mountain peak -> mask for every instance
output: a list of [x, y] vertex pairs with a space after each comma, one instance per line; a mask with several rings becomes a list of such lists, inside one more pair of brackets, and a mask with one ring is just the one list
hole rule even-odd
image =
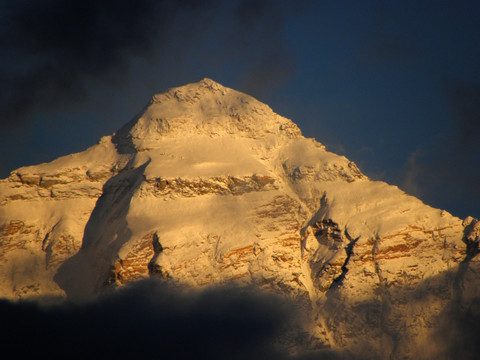
[[372, 358], [418, 358], [425, 353], [425, 339], [435, 339], [439, 316], [450, 313], [451, 306], [468, 309], [478, 300], [480, 286], [479, 263], [480, 222], [469, 217], [464, 221], [438, 209], [433, 209], [394, 186], [368, 179], [348, 158], [326, 151], [320, 143], [303, 137], [294, 122], [276, 114], [266, 105], [245, 94], [225, 87], [208, 78], [154, 96], [142, 112], [114, 135], [104, 137], [99, 143], [80, 153], [65, 156], [49, 163], [16, 169], [8, 179], [0, 180], [0, 297], [19, 298], [40, 295], [66, 295], [74, 299], [82, 299], [105, 290], [147, 277], [158, 278], [188, 286], [203, 286], [233, 281], [279, 292], [297, 299], [312, 311], [310, 333], [313, 345], [320, 348], [343, 349], [350, 354], [368, 350]]
[[151, 103], [157, 103], [162, 101], [162, 99], [165, 100], [164, 96], [167, 94], [173, 95], [177, 100], [182, 101], [188, 101], [192, 97], [198, 97], [205, 94], [214, 92], [218, 92], [224, 95], [229, 91], [234, 91], [213, 80], [208, 78], [205, 78], [200, 81], [168, 89], [167, 92], [154, 95], [151, 100]]
[[144, 141], [158, 141], [168, 134], [168, 138], [196, 135], [204, 135], [212, 137], [221, 136], [233, 136], [253, 138], [261, 138], [271, 135], [286, 137], [296, 137], [301, 136], [301, 131], [292, 121], [274, 113], [270, 107], [248, 95], [226, 87], [210, 79], [206, 78], [201, 81], [170, 89], [164, 93], [154, 95], [148, 104], [141, 113], [117, 132], [116, 137], [120, 143], [133, 142], [136, 149]]

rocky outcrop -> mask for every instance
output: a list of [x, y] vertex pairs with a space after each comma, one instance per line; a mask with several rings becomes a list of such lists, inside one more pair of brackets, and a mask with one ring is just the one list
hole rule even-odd
[[236, 177], [228, 176], [207, 178], [189, 179], [174, 178], [174, 179], [159, 178], [147, 179], [146, 184], [142, 187], [142, 191], [148, 196], [165, 197], [166, 195], [191, 197], [208, 194], [225, 195], [229, 194], [236, 195], [242, 195], [248, 192], [257, 191], [266, 191], [279, 188], [275, 184], [275, 179], [269, 176], [259, 176], [254, 174], [251, 176]]
[[65, 294], [72, 297], [91, 296], [105, 289], [147, 277], [155, 277], [193, 286], [230, 282], [254, 285], [296, 298], [314, 309], [315, 320], [310, 330], [313, 345], [390, 358], [433, 358], [438, 353], [433, 334], [440, 315], [448, 306], [464, 306], [478, 296], [478, 260], [480, 223], [471, 217], [463, 221], [442, 210], [433, 209], [395, 187], [369, 179], [348, 159], [329, 152], [318, 141], [304, 138], [294, 123], [276, 114], [267, 106], [250, 97], [207, 79], [154, 96], [144, 111], [116, 133], [83, 152], [58, 159], [50, 163], [18, 169], [0, 183], [0, 291], [3, 297], [16, 298], [42, 294]]

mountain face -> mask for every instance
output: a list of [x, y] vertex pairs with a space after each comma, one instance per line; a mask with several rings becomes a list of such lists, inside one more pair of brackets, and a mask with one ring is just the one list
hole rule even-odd
[[445, 211], [432, 208], [394, 186], [367, 178], [354, 163], [344, 157], [329, 152], [317, 141], [303, 137], [295, 124], [249, 96], [205, 79], [200, 82], [172, 89], [154, 97], [141, 113], [112, 136], [105, 136], [95, 145], [83, 152], [62, 157], [49, 163], [20, 168], [0, 182], [0, 296], [13, 299], [42, 295], [66, 295], [73, 298], [85, 298], [105, 288], [148, 277], [157, 277], [192, 286], [200, 286], [231, 281], [267, 288], [307, 303], [316, 314], [310, 331], [313, 341], [322, 346], [389, 355], [393, 358], [434, 357], [439, 346], [430, 346], [439, 316], [451, 306], [468, 306], [479, 294], [478, 286], [480, 223], [472, 218], [461, 220]]

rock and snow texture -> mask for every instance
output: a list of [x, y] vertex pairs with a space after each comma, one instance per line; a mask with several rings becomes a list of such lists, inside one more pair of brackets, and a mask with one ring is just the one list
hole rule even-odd
[[478, 295], [475, 269], [479, 268], [476, 257], [480, 236], [480, 223], [468, 217], [464, 222], [444, 211], [432, 208], [394, 186], [368, 179], [349, 159], [329, 152], [317, 140], [304, 138], [294, 122], [276, 114], [266, 105], [248, 96], [206, 79], [153, 97], [144, 111], [113, 135], [102, 138], [99, 143], [83, 152], [63, 157], [50, 163], [20, 168], [0, 182], [0, 295], [13, 298], [44, 294], [84, 297], [111, 286], [150, 276], [156, 276], [194, 286], [231, 281], [251, 283], [309, 302], [318, 315], [311, 330], [313, 339], [318, 345], [351, 350], [366, 349], [373, 354], [388, 354], [395, 358], [435, 355], [435, 348], [424, 347], [431, 337], [436, 318], [447, 305], [461, 297], [463, 302]]

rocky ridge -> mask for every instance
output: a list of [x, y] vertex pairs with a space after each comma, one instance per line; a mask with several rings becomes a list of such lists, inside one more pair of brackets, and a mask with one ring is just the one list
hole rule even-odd
[[349, 159], [329, 152], [316, 140], [304, 138], [295, 124], [249, 96], [206, 79], [154, 96], [144, 110], [116, 133], [83, 152], [63, 157], [52, 162], [18, 169], [0, 183], [0, 294], [8, 299], [42, 295], [67, 295], [73, 298], [89, 296], [109, 287], [152, 276], [196, 286], [233, 281], [252, 284], [291, 296], [310, 305], [317, 316], [310, 329], [313, 345], [387, 355], [393, 358], [434, 357], [438, 347], [429, 347], [438, 315], [453, 302], [467, 304], [478, 295], [477, 279], [480, 223], [472, 218], [462, 220], [443, 210], [433, 209], [394, 186], [368, 179]]

